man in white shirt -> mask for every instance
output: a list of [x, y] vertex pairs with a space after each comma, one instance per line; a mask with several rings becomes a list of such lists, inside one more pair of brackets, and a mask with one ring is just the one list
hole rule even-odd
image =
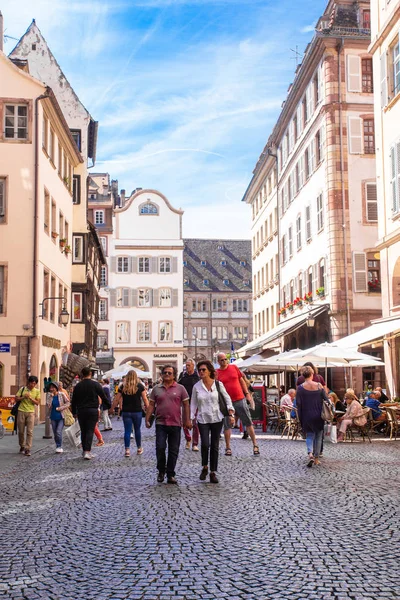
[[293, 406], [293, 402], [296, 395], [296, 391], [293, 389], [289, 389], [287, 394], [284, 395], [281, 399], [280, 407], [280, 411], [283, 413], [284, 412], [284, 408], [287, 407], [292, 408]]

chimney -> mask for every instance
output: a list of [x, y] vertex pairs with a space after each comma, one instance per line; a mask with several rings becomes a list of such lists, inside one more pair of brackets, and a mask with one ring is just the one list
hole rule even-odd
[[120, 206], [123, 207], [124, 207], [125, 203], [125, 189], [121, 189], [120, 196]]
[[4, 35], [4, 27], [3, 16], [0, 10], [0, 51], [4, 52], [3, 51]]

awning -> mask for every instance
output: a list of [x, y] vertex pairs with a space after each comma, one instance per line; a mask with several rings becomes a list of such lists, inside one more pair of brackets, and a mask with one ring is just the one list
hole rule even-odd
[[390, 318], [376, 320], [371, 322], [371, 326], [365, 328], [355, 333], [345, 337], [335, 342], [339, 346], [347, 348], [358, 348], [359, 346], [368, 345], [375, 341], [383, 341], [384, 337], [396, 332], [400, 332], [400, 317], [392, 317]]
[[265, 349], [267, 345], [275, 340], [296, 330], [305, 324], [309, 317], [315, 318], [316, 317], [329, 309], [329, 304], [321, 304], [321, 305], [301, 313], [293, 317], [290, 317], [277, 325], [274, 329], [255, 340], [247, 344], [237, 351], [242, 355], [248, 351], [255, 350]]

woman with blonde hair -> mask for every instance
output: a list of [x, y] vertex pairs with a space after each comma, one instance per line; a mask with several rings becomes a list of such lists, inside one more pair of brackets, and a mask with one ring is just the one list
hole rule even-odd
[[336, 441], [340, 442], [344, 441], [346, 433], [347, 427], [353, 423], [361, 427], [365, 425], [367, 421], [364, 410], [354, 393], [346, 392], [344, 399], [347, 405], [347, 409], [346, 412], [340, 420], [339, 434]]
[[143, 450], [141, 443], [142, 404], [143, 402], [144, 410], [147, 410], [148, 402], [146, 391], [144, 386], [138, 379], [136, 372], [132, 370], [126, 376], [123, 386], [121, 386], [112, 407], [118, 405], [119, 409], [123, 419], [124, 427], [125, 456], [130, 457], [130, 439], [132, 428], [134, 428], [135, 438], [137, 449], [137, 454], [142, 454]]

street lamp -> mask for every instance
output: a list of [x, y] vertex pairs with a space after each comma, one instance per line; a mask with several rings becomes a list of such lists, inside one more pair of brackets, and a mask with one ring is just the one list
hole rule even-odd
[[69, 314], [66, 308], [66, 301], [65, 297], [47, 297], [43, 299], [42, 303], [38, 305], [42, 307], [42, 313], [39, 315], [41, 319], [45, 318], [45, 309], [44, 305], [46, 301], [51, 300], [62, 300], [63, 302], [63, 306], [61, 311], [59, 315], [59, 323], [64, 326], [68, 325], [69, 321]]

